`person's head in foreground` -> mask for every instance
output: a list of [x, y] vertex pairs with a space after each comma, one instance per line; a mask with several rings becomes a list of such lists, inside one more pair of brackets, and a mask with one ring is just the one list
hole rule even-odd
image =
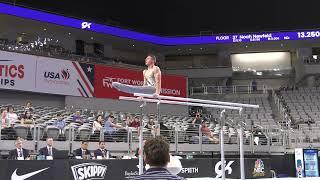
[[163, 138], [159, 137], [155, 137], [145, 141], [143, 152], [144, 152], [144, 159], [146, 164], [149, 164], [150, 168], [143, 174], [135, 178], [138, 180], [154, 179], [171, 180], [179, 180], [184, 179], [184, 178], [174, 175], [167, 170], [166, 168], [169, 162], [170, 162], [169, 145]]
[[144, 157], [145, 163], [150, 165], [150, 167], [166, 167], [170, 160], [169, 149], [169, 145], [164, 139], [160, 137], [158, 137], [147, 140], [145, 143], [143, 151], [144, 151]]

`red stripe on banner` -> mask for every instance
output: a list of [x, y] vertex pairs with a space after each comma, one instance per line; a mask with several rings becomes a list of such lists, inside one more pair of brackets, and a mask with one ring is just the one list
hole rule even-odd
[[80, 89], [79, 87], [78, 90], [80, 93], [83, 98], [84, 96], [84, 95]]
[[88, 83], [85, 79], [79, 68], [75, 62], [73, 60], [72, 63], [76, 69], [81, 78], [84, 82], [86, 86], [89, 90], [92, 96], [94, 95], [94, 93], [92, 89], [90, 87]]

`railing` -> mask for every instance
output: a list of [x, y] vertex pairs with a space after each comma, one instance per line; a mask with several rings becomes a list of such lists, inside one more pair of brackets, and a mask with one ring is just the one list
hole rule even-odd
[[266, 94], [268, 89], [267, 86], [263, 85], [254, 86], [250, 85], [235, 85], [233, 86], [206, 86], [190, 87], [189, 94], [191, 96], [196, 95], [200, 95], [219, 94], [237, 94], [241, 93], [244, 94], [248, 94], [261, 93]]
[[287, 106], [286, 108], [284, 104], [283, 105], [283, 100], [281, 99], [280, 98], [278, 94], [273, 90], [272, 89], [272, 94], [274, 102], [280, 115], [280, 119], [282, 123], [285, 123], [285, 129], [291, 129], [291, 122], [292, 124], [291, 120], [290, 115], [288, 111], [289, 110]]
[[[93, 142], [104, 141], [110, 143], [114, 151], [126, 151], [130, 153], [134, 152], [138, 146], [139, 135], [137, 128], [129, 128], [119, 129], [114, 133], [105, 133], [101, 131], [92, 132], [91, 130], [77, 128], [72, 126], [69, 126], [62, 131], [51, 131], [49, 127], [44, 127], [37, 125], [33, 125], [26, 128], [27, 133], [17, 130], [22, 126], [18, 125], [8, 132], [8, 128], [1, 129], [2, 136], [0, 142], [4, 142], [14, 140], [18, 137], [24, 139], [30, 143], [33, 151], [37, 152], [41, 146], [42, 147], [46, 138], [50, 137], [62, 144], [60, 147], [71, 152], [74, 149], [78, 148], [80, 141], [86, 141]], [[164, 130], [157, 128], [150, 129], [144, 128], [143, 139], [146, 139], [160, 135], [166, 138], [171, 145], [171, 151], [176, 152], [176, 153], [185, 151], [196, 152], [205, 152], [220, 151], [219, 142], [219, 127], [215, 127], [212, 131], [210, 135], [201, 131], [201, 125], [194, 125], [196, 126], [180, 127], [176, 126], [175, 128], [168, 130]], [[260, 133], [249, 130], [245, 130], [243, 134], [243, 142], [246, 152], [270, 152], [275, 151], [277, 152], [287, 146], [288, 142], [289, 142], [287, 133], [279, 129], [262, 127]], [[223, 126], [224, 136], [224, 143], [226, 147], [226, 151], [234, 152], [238, 152], [239, 146], [239, 140], [238, 129], [234, 128], [228, 128], [227, 126]], [[12, 143], [10, 143], [6, 146], [1, 143], [0, 145], [0, 149], [7, 150], [14, 148]]]

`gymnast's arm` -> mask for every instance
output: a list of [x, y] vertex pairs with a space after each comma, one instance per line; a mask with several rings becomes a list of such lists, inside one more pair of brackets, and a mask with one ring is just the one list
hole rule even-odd
[[143, 73], [144, 83], [143, 81], [143, 86], [146, 86], [147, 85], [147, 81], [145, 75], [145, 71], [147, 70], [144, 70]]
[[161, 92], [161, 72], [159, 67], [156, 67], [154, 74], [155, 76], [155, 86], [156, 90], [155, 94], [159, 95]]

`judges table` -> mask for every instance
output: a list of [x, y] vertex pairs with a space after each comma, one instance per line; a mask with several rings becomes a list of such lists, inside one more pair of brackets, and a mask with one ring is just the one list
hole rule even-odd
[[[121, 159], [99, 160], [81, 160], [72, 159], [68, 160], [27, 160], [23, 161], [13, 160], [0, 160], [0, 180], [19, 180], [23, 179], [34, 180], [70, 180], [107, 179], [115, 180], [128, 179], [132, 179], [138, 175], [138, 159], [127, 159], [119, 160]], [[182, 159], [181, 162], [183, 168], [179, 175], [186, 178], [215, 177], [221, 177], [221, 163], [219, 159]], [[268, 158], [263, 159], [251, 159], [245, 159], [246, 178], [266, 178], [270, 177], [270, 162]], [[226, 159], [226, 178], [240, 178], [240, 174], [239, 159]]]

